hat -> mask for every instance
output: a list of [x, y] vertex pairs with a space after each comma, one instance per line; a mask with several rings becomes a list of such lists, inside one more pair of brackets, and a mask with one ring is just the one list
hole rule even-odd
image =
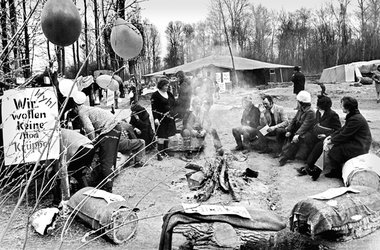
[[301, 70], [301, 66], [294, 66], [294, 70], [297, 71]]
[[304, 91], [300, 91], [297, 95], [297, 101], [305, 103], [311, 103], [311, 96], [309, 92], [302, 90]]
[[87, 98], [85, 94], [83, 92], [79, 91], [74, 94], [76, 95], [73, 95], [74, 102], [78, 105], [80, 105], [84, 104]]

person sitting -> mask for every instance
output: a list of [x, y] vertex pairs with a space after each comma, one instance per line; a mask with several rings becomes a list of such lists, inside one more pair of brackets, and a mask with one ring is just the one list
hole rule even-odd
[[206, 135], [206, 131], [203, 127], [203, 123], [201, 119], [201, 102], [200, 98], [193, 98], [192, 103], [192, 111], [189, 111], [189, 113], [185, 122], [183, 132], [182, 130], [183, 144], [184, 148], [187, 152], [186, 156], [187, 158], [191, 158], [192, 148], [191, 142], [193, 138], [197, 138], [201, 141], [203, 141]]
[[141, 167], [145, 164], [144, 160], [145, 154], [145, 141], [142, 139], [135, 138], [131, 138], [128, 131], [130, 130], [128, 126], [132, 126], [126, 122], [120, 122], [121, 129], [121, 133], [120, 140], [118, 146], [118, 152], [119, 152], [124, 155], [129, 155], [132, 153], [134, 157], [134, 163], [133, 167], [137, 168]]
[[262, 96], [262, 104], [265, 109], [261, 111], [260, 120], [260, 126], [263, 127], [268, 126], [267, 133], [265, 136], [261, 133], [257, 133], [259, 139], [260, 145], [263, 145], [262, 150], [258, 153], [269, 153], [273, 151], [268, 147], [268, 137], [272, 136], [276, 137], [276, 141], [279, 147], [279, 150], [275, 150], [275, 155], [278, 155], [280, 150], [284, 143], [286, 130], [285, 129], [288, 124], [288, 120], [283, 107], [276, 104], [274, 104], [272, 96], [268, 95]]
[[[251, 142], [256, 139], [257, 130], [255, 129], [259, 126], [260, 120], [260, 110], [254, 106], [250, 97], [243, 97], [242, 104], [244, 109], [241, 120], [241, 127], [236, 127], [232, 129], [232, 133], [234, 137], [237, 144], [235, 150], [240, 151], [248, 148]], [[242, 139], [243, 136], [243, 141]]]
[[307, 156], [307, 166], [297, 169], [299, 175], [305, 175], [309, 173], [314, 181], [317, 180], [321, 172], [319, 168], [314, 165], [322, 153], [323, 149], [323, 140], [328, 136], [334, 132], [341, 128], [341, 123], [338, 115], [335, 111], [331, 109], [332, 103], [331, 99], [326, 96], [320, 95], [317, 100], [316, 123], [312, 131], [306, 134], [304, 142], [301, 148], [304, 149], [303, 155]]
[[297, 112], [294, 118], [290, 122], [286, 128], [286, 132], [285, 136], [291, 141], [287, 146], [287, 148], [283, 151], [283, 155], [279, 160], [280, 166], [284, 166], [288, 160], [294, 159], [295, 156], [307, 132], [311, 131], [311, 130], [315, 124], [315, 116], [316, 116], [314, 111], [311, 107], [311, 96], [309, 92], [303, 90], [298, 93], [297, 98], [298, 103]]
[[331, 170], [329, 173], [325, 174], [326, 177], [331, 178], [342, 178], [342, 167], [344, 163], [350, 159], [360, 155], [368, 153], [372, 142], [372, 138], [368, 123], [358, 109], [358, 103], [356, 98], [346, 96], [341, 99], [341, 104], [343, 112], [347, 114], [345, 119], [345, 123], [342, 128], [326, 138], [324, 142], [324, 149], [327, 149], [328, 146], [332, 146], [328, 153], [328, 158], [330, 162]]
[[131, 118], [129, 123], [134, 127], [134, 131], [136, 134], [137, 138], [142, 139], [145, 141], [145, 145], [147, 146], [147, 150], [154, 149], [155, 147], [154, 140], [155, 142], [154, 133], [151, 123], [149, 114], [145, 108], [141, 106], [137, 101], [137, 103], [133, 102], [130, 108], [132, 113]]
[[[76, 104], [75, 111], [78, 115], [83, 125], [83, 127], [87, 137], [92, 141], [94, 145], [99, 147], [99, 158], [100, 166], [94, 169], [98, 174], [97, 184], [100, 183], [104, 184], [99, 188], [112, 193], [113, 183], [113, 169], [116, 165], [118, 144], [120, 139], [121, 129], [119, 122], [114, 115], [112, 115], [109, 111], [96, 107], [84, 105], [86, 98], [85, 94], [83, 92], [79, 92], [73, 97]], [[96, 133], [100, 134], [97, 138]]]

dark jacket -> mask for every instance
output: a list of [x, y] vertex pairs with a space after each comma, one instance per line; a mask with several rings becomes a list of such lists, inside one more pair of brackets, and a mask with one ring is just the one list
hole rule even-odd
[[355, 111], [348, 114], [347, 113], [345, 125], [331, 136], [331, 143], [334, 145], [330, 151], [329, 156], [338, 162], [343, 163], [348, 160], [359, 155], [363, 154], [368, 153], [371, 145], [372, 139], [370, 130], [368, 124], [366, 120], [358, 110]]
[[303, 73], [299, 71], [297, 71], [292, 75], [291, 80], [294, 84], [293, 88], [293, 92], [296, 94], [298, 94], [300, 91], [305, 89], [305, 77]]
[[184, 79], [183, 81], [179, 83], [178, 98], [176, 102], [176, 111], [178, 114], [179, 118], [183, 118], [186, 112], [189, 110], [191, 101], [192, 93], [192, 88], [189, 80], [188, 79]]
[[168, 91], [168, 99], [165, 98], [157, 91], [152, 94], [151, 98], [151, 102], [152, 112], [154, 120], [157, 119], [160, 121], [160, 125], [156, 126], [157, 132], [157, 136], [160, 138], [167, 138], [173, 135], [175, 135], [176, 131], [176, 126], [175, 124], [173, 110], [174, 110], [175, 102], [174, 96]]
[[244, 109], [241, 120], [241, 125], [245, 126], [249, 126], [253, 128], [257, 128], [260, 124], [260, 111], [257, 107], [252, 104], [248, 108]]
[[286, 131], [294, 133], [294, 135], [298, 135], [302, 137], [309, 131], [311, 131], [311, 130], [315, 124], [316, 120], [316, 116], [314, 110], [309, 106], [304, 107], [306, 108], [300, 108], [297, 112], [295, 116], [290, 122], [290, 123], [286, 129]]
[[335, 131], [339, 130], [341, 128], [341, 124], [339, 116], [336, 112], [331, 109], [327, 109], [321, 117], [321, 114], [318, 110], [316, 113], [316, 122], [320, 124], [321, 126], [333, 129]]
[[[131, 108], [132, 112], [130, 123], [132, 126], [141, 130], [141, 134], [136, 134], [137, 138], [142, 139], [144, 140], [146, 145], [149, 145], [153, 140], [154, 142], [154, 133], [151, 124], [150, 120], [149, 115], [145, 108], [140, 105], [136, 104], [138, 105], [135, 105]], [[139, 119], [136, 119], [135, 115], [137, 115]]]

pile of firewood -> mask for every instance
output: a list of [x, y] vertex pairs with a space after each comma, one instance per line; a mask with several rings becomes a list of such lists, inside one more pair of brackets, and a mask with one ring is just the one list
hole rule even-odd
[[188, 163], [185, 168], [195, 170], [195, 172], [190, 173], [186, 176], [191, 190], [197, 190], [195, 197], [198, 202], [203, 202], [208, 200], [216, 189], [219, 189], [226, 193], [230, 193], [234, 201], [241, 201], [241, 188], [237, 179], [239, 177], [233, 174], [232, 167], [232, 156], [226, 154], [222, 156], [218, 156], [211, 162], [207, 162], [202, 166], [192, 163]]

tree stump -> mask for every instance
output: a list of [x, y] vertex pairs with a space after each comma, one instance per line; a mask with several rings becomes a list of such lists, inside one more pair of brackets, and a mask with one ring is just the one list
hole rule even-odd
[[264, 241], [267, 246], [274, 245], [276, 241], [278, 231], [254, 230], [249, 230], [247, 229], [234, 227], [227, 223], [219, 222], [212, 223], [203, 223], [181, 224], [176, 226], [173, 231], [172, 249], [221, 249], [219, 248], [228, 249], [240, 249], [240, 247], [248, 244], [252, 246], [258, 244], [262, 245]]

